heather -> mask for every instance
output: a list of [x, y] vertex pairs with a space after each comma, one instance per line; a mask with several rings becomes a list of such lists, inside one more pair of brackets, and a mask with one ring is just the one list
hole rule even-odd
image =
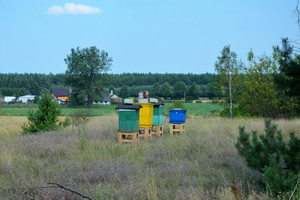
[[[273, 195], [264, 190], [262, 186], [263, 178], [259, 172], [247, 167], [245, 160], [238, 155], [235, 145], [238, 135], [238, 127], [246, 124], [246, 131], [257, 130], [261, 132], [265, 129], [263, 119], [240, 118], [232, 120], [224, 118], [212, 117], [208, 118], [202, 117], [188, 117], [186, 124], [186, 134], [170, 136], [168, 135], [167, 118], [164, 119], [164, 137], [141, 141], [137, 144], [126, 144], [118, 145], [117, 140], [118, 118], [115, 114], [111, 116], [90, 117], [88, 121], [77, 126], [73, 126], [57, 131], [46, 132], [34, 135], [20, 135], [17, 130], [0, 129], [0, 199], [56, 199], [62, 194], [61, 199], [82, 199], [73, 193], [56, 188], [43, 188], [29, 189], [38, 186], [47, 186], [47, 182], [55, 182], [77, 191], [94, 199], [235, 199], [274, 199]], [[290, 131], [294, 130], [296, 135], [300, 136], [300, 119], [275, 121], [283, 133], [283, 137], [287, 138]]]

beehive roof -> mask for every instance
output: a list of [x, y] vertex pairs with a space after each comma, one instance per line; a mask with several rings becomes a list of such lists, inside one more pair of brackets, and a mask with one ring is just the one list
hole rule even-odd
[[115, 109], [129, 109], [138, 110], [143, 107], [140, 105], [126, 105], [120, 104], [118, 105], [117, 106]]
[[154, 107], [159, 107], [164, 105], [164, 103], [154, 103]]

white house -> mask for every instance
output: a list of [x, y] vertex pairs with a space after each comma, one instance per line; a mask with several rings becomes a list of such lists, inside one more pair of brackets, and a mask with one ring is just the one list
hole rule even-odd
[[21, 96], [17, 99], [20, 101], [22, 101], [22, 103], [28, 103], [28, 101], [32, 101], [32, 103], [35, 97], [34, 95], [24, 95], [26, 96]]
[[4, 102], [7, 103], [8, 103], [12, 102], [16, 100], [16, 97], [12, 96], [5, 96], [4, 98]]

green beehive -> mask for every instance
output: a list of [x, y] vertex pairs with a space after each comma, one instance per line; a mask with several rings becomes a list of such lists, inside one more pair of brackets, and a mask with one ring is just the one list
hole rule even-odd
[[153, 126], [159, 126], [163, 125], [163, 109], [162, 105], [164, 104], [160, 103], [156, 103], [154, 104], [153, 115]]
[[119, 105], [115, 108], [119, 110], [119, 130], [117, 131], [127, 133], [138, 132], [139, 130], [139, 109], [142, 107], [139, 105]]

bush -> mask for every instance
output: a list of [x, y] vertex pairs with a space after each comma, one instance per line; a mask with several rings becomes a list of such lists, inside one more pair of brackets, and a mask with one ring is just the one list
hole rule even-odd
[[68, 117], [64, 122], [60, 122], [58, 118], [58, 117], [61, 113], [61, 111], [59, 108], [57, 103], [52, 101], [52, 97], [49, 91], [45, 90], [42, 95], [42, 97], [39, 103], [38, 104], [38, 108], [37, 112], [29, 111], [27, 118], [28, 116], [28, 124], [24, 124], [24, 126], [22, 126], [23, 134], [34, 133], [40, 132], [43, 131], [49, 131], [57, 129], [62, 126], [67, 126], [71, 123]]
[[245, 127], [240, 127], [238, 140], [236, 144], [236, 147], [240, 155], [245, 158], [248, 166], [261, 172], [263, 175], [267, 189], [271, 190], [273, 192], [278, 194], [282, 192], [287, 192], [293, 190], [299, 178], [300, 158], [300, 138], [296, 137], [294, 133], [290, 133], [290, 137], [288, 142], [284, 141], [280, 130], [277, 130], [277, 125], [271, 123], [271, 119], [265, 119], [265, 135], [258, 135], [256, 131], [252, 131], [251, 138], [249, 133], [245, 132]]
[[184, 104], [180, 101], [176, 100], [176, 102], [175, 100], [170, 108], [169, 106], [169, 109], [180, 108], [183, 110], [185, 109], [184, 106]]

